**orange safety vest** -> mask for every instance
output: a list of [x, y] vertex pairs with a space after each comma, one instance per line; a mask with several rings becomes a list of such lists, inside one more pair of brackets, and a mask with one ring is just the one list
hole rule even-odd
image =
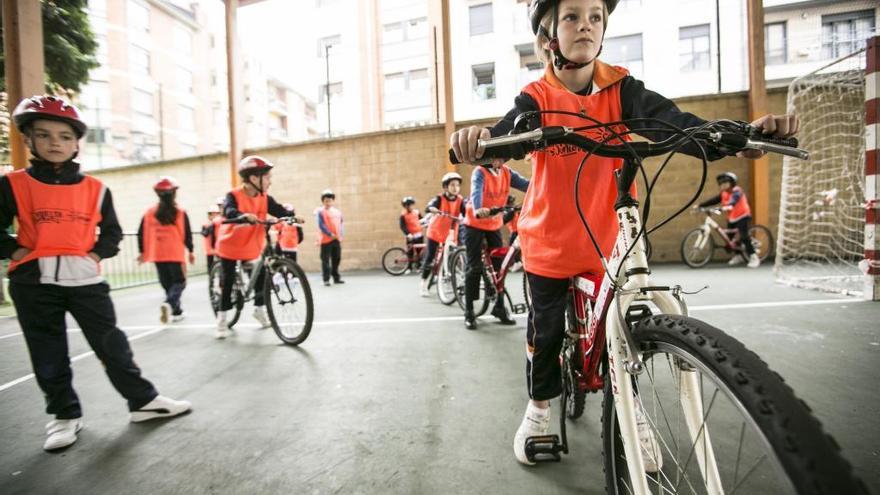
[[[335, 234], [338, 240], [342, 240], [341, 230], [342, 220], [342, 212], [333, 206], [328, 209], [323, 207], [318, 207], [315, 211], [316, 214], [321, 216], [325, 225], [331, 232]], [[335, 239], [325, 234], [319, 227], [318, 231], [320, 244], [327, 244], [333, 241]]]
[[506, 225], [507, 225], [510, 232], [511, 233], [516, 233], [518, 229], [518, 222], [520, 214], [519, 212], [515, 212], [513, 217], [512, 218]]
[[[432, 218], [426, 237], [439, 243], [444, 243], [452, 226], [453, 219], [439, 215]], [[442, 212], [456, 217], [460, 215], [461, 205], [463, 199], [461, 195], [457, 195], [454, 200], [450, 201], [445, 194], [440, 194], [440, 204], [438, 209]], [[458, 240], [458, 221], [454, 225], [455, 231], [454, 239]]]
[[410, 234], [420, 234], [422, 229], [419, 220], [419, 214], [418, 210], [414, 210], [408, 213], [405, 209], [402, 214], [404, 219], [407, 230]]
[[[511, 171], [507, 165], [503, 165], [498, 174], [491, 173], [484, 167], [478, 168], [477, 172], [483, 174], [482, 208], [491, 208], [505, 206], [509, 195], [511, 178]], [[496, 215], [486, 218], [477, 218], [472, 203], [469, 202], [466, 208], [466, 213], [465, 224], [470, 228], [475, 228], [486, 231], [495, 231], [500, 229], [503, 225], [503, 220], [501, 215]]]
[[720, 192], [722, 206], [728, 206], [731, 198], [734, 192], [738, 192], [741, 194], [739, 200], [736, 204], [732, 205], [732, 209], [728, 211], [728, 222], [735, 222], [751, 215], [750, 207], [746, 196], [743, 190], [738, 186], [734, 186], [731, 190]]
[[177, 215], [173, 224], [165, 225], [161, 224], [155, 216], [158, 206], [156, 205], [147, 210], [143, 218], [143, 261], [148, 262], [174, 262], [185, 263], [186, 257], [184, 240], [185, 232], [184, 218], [185, 214], [183, 210], [178, 208]]
[[278, 232], [278, 243], [282, 251], [289, 252], [294, 252], [297, 250], [299, 243], [298, 233], [296, 225], [290, 225], [285, 222], [280, 222], [272, 227]]
[[106, 188], [100, 180], [91, 176], [85, 176], [83, 180], [76, 184], [64, 185], [42, 183], [29, 175], [26, 170], [17, 170], [7, 174], [16, 203], [19, 226], [17, 234], [17, 242], [19, 246], [32, 250], [19, 261], [10, 261], [8, 271], [12, 272], [20, 265], [39, 258], [65, 255], [76, 256], [87, 256], [94, 246], [97, 238], [97, 226], [102, 217], [100, 212]]
[[[217, 238], [215, 250], [216, 254], [222, 258], [233, 260], [252, 260], [258, 258], [265, 246], [265, 234], [263, 225], [235, 224], [221, 224]], [[243, 186], [231, 191], [236, 200], [238, 211], [242, 213], [251, 213], [261, 220], [266, 220], [268, 207], [267, 194], [259, 194], [253, 198], [244, 193]]]
[[[529, 272], [545, 277], [565, 278], [586, 272], [600, 273], [602, 269], [600, 259], [580, 221], [572, 191], [579, 165], [585, 153], [574, 146], [556, 145], [533, 154], [532, 178], [524, 199], [518, 226], [523, 261]], [[593, 83], [598, 90], [591, 95], [581, 96], [571, 92], [560, 82], [550, 66], [542, 78], [526, 86], [522, 91], [533, 98], [540, 110], [554, 110], [582, 113], [603, 122], [621, 121], [620, 81], [629, 74], [626, 69], [610, 66], [597, 60], [594, 69]], [[604, 255], [609, 255], [613, 249], [618, 229], [617, 218], [613, 206], [618, 196], [614, 172], [622, 166], [622, 160], [591, 155], [582, 171], [578, 194], [581, 208]], [[541, 126], [584, 126], [586, 121], [576, 117], [558, 114], [543, 114]], [[610, 133], [601, 128], [583, 132], [586, 136], [598, 141], [604, 140]], [[608, 144], [619, 144], [619, 140], [611, 139]], [[617, 132], [626, 130], [622, 126]]]
[[[210, 256], [214, 255], [214, 247], [212, 242], [211, 235], [203, 235], [203, 244], [206, 255]], [[216, 228], [215, 223], [213, 221], [203, 224], [203, 229], [207, 229], [210, 227]], [[215, 237], [216, 235], [216, 230], [215, 231]]]

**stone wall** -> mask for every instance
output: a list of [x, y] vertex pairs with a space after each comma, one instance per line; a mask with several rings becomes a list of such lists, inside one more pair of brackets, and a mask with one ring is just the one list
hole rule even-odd
[[[420, 208], [439, 191], [439, 179], [445, 171], [447, 147], [442, 125], [437, 125], [307, 142], [247, 151], [261, 155], [277, 164], [270, 193], [280, 202], [290, 202], [307, 220], [306, 239], [300, 250], [300, 260], [307, 270], [319, 270], [314, 210], [319, 204], [321, 190], [331, 188], [336, 193], [338, 206], [345, 216], [342, 270], [379, 268], [384, 249], [403, 243], [398, 227], [399, 203], [403, 196], [414, 195]], [[228, 161], [225, 154], [210, 155], [94, 172], [113, 190], [117, 210], [124, 230], [136, 230], [143, 211], [156, 200], [150, 187], [159, 175], [173, 175], [181, 184], [178, 201], [189, 213], [195, 232], [206, 219], [205, 211], [215, 198], [229, 191]], [[655, 224], [683, 205], [694, 193], [700, 177], [699, 161], [684, 157], [675, 157], [667, 167], [654, 191], [650, 225]], [[708, 119], [724, 117], [745, 120], [747, 111], [747, 93], [692, 97], [676, 100], [681, 109]], [[656, 261], [679, 261], [679, 243], [684, 232], [701, 222], [700, 217], [684, 214], [651, 236]], [[729, 158], [710, 165], [706, 189], [700, 197], [705, 198], [718, 193], [713, 177], [723, 169], [737, 173], [748, 194], [749, 178], [747, 161]], [[782, 158], [772, 157], [770, 161], [771, 229], [776, 230]], [[785, 111], [785, 90], [772, 90], [769, 95], [770, 112], [781, 113]], [[465, 180], [464, 191], [469, 191], [470, 167], [460, 167]], [[512, 166], [526, 176], [530, 175], [527, 163], [517, 162]], [[661, 163], [655, 159], [648, 163], [649, 175]], [[493, 121], [479, 121], [461, 125], [487, 125]]]

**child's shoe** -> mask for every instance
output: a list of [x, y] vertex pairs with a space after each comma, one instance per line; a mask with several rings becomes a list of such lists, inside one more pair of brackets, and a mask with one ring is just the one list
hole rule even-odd
[[547, 435], [550, 427], [550, 408], [545, 409], [541, 409], [535, 406], [529, 401], [523, 420], [518, 429], [515, 435], [513, 448], [516, 459], [521, 463], [527, 465], [534, 465], [535, 463], [528, 460], [525, 451], [526, 440], [530, 437]]
[[422, 279], [420, 285], [420, 290], [419, 295], [422, 297], [429, 297], [430, 293], [428, 287], [429, 279]]
[[172, 310], [170, 304], [166, 303], [162, 303], [160, 307], [160, 322], [163, 324], [168, 324]]
[[262, 328], [267, 328], [271, 326], [271, 323], [266, 312], [265, 308], [261, 306], [255, 307], [252, 315], [260, 324]]
[[186, 401], [178, 401], [159, 395], [149, 403], [137, 410], [131, 411], [130, 416], [131, 422], [140, 422], [160, 418], [166, 418], [176, 416], [189, 411], [192, 405]]
[[83, 427], [83, 423], [81, 418], [73, 419], [56, 419], [49, 422], [46, 426], [46, 431], [48, 436], [43, 446], [44, 450], [49, 451], [61, 449], [69, 446], [76, 442], [77, 438], [77, 434]]
[[216, 320], [217, 328], [215, 338], [221, 340], [226, 338], [229, 333], [229, 329], [226, 318], [226, 311], [218, 311]]
[[756, 253], [752, 253], [754, 254], [750, 255], [749, 260], [747, 266], [749, 268], [756, 268], [760, 266], [761, 262], [760, 258], [758, 257]]
[[742, 255], [738, 253], [733, 256], [728, 262], [729, 267], [730, 266], [734, 266], [742, 264], [745, 261]]

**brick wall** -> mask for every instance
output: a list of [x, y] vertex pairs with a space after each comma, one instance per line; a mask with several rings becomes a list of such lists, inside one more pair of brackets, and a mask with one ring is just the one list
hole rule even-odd
[[[402, 235], [398, 229], [399, 201], [405, 195], [414, 195], [420, 208], [439, 191], [439, 179], [445, 171], [446, 143], [442, 125], [375, 133], [252, 150], [277, 164], [270, 193], [280, 202], [289, 202], [307, 219], [306, 240], [300, 250], [300, 260], [307, 270], [319, 270], [313, 210], [319, 205], [321, 190], [332, 188], [345, 218], [345, 237], [343, 245], [342, 270], [379, 268], [384, 250], [401, 243]], [[159, 175], [172, 175], [182, 184], [177, 201], [188, 211], [195, 231], [204, 222], [206, 209], [216, 197], [228, 191], [228, 162], [224, 153], [94, 172], [113, 190], [117, 210], [124, 229], [135, 230], [143, 211], [156, 200], [150, 187]], [[700, 177], [699, 161], [685, 157], [676, 157], [667, 167], [654, 192], [650, 226], [683, 205], [694, 192]], [[747, 110], [747, 94], [737, 93], [684, 98], [676, 101], [681, 108], [708, 119], [724, 117], [745, 120]], [[702, 220], [698, 217], [684, 214], [651, 236], [656, 261], [679, 261], [678, 249], [682, 235]], [[710, 165], [706, 189], [701, 199], [718, 193], [713, 177], [723, 169], [736, 172], [748, 194], [749, 176], [747, 162], [733, 157]], [[771, 157], [771, 230], [776, 231], [782, 158]], [[770, 111], [781, 114], [785, 108], [785, 90], [771, 90], [769, 97]], [[527, 176], [531, 174], [526, 162], [515, 162], [512, 167]], [[470, 167], [460, 167], [465, 180], [464, 191], [469, 191]], [[648, 163], [649, 175], [661, 163], [655, 159]], [[493, 121], [464, 123], [480, 125]]]

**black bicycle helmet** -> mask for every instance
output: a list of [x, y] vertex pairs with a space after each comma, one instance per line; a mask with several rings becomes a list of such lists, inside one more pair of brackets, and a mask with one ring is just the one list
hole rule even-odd
[[[530, 13], [529, 13], [532, 30], [535, 35], [542, 34], [550, 41], [550, 47], [554, 54], [554, 58], [553, 63], [558, 70], [567, 69], [576, 70], [586, 66], [593, 62], [601, 52], [602, 48], [601, 46], [594, 59], [584, 63], [574, 62], [568, 59], [563, 55], [559, 46], [557, 32], [558, 18], [558, 14], [555, 14], [552, 22], [551, 32], [548, 32], [539, 24], [543, 18], [552, 7], [556, 13], [560, 0], [533, 0], [530, 5]], [[619, 0], [604, 0], [609, 16], [616, 7]], [[603, 25], [607, 26], [607, 16]], [[603, 31], [603, 42], [605, 33]]]
[[405, 196], [401, 201], [401, 205], [405, 207], [408, 205], [416, 203], [415, 199], [411, 196]]
[[[540, 28], [540, 22], [551, 7], [558, 5], [560, 0], [532, 0], [530, 7], [530, 20], [533, 33], [537, 35]], [[605, 0], [605, 2], [609, 15], [613, 12], [617, 5], [619, 0]]]
[[729, 182], [733, 186], [737, 185], [738, 180], [737, 176], [731, 172], [723, 172], [716, 176], [716, 180], [719, 185], [723, 182]]

